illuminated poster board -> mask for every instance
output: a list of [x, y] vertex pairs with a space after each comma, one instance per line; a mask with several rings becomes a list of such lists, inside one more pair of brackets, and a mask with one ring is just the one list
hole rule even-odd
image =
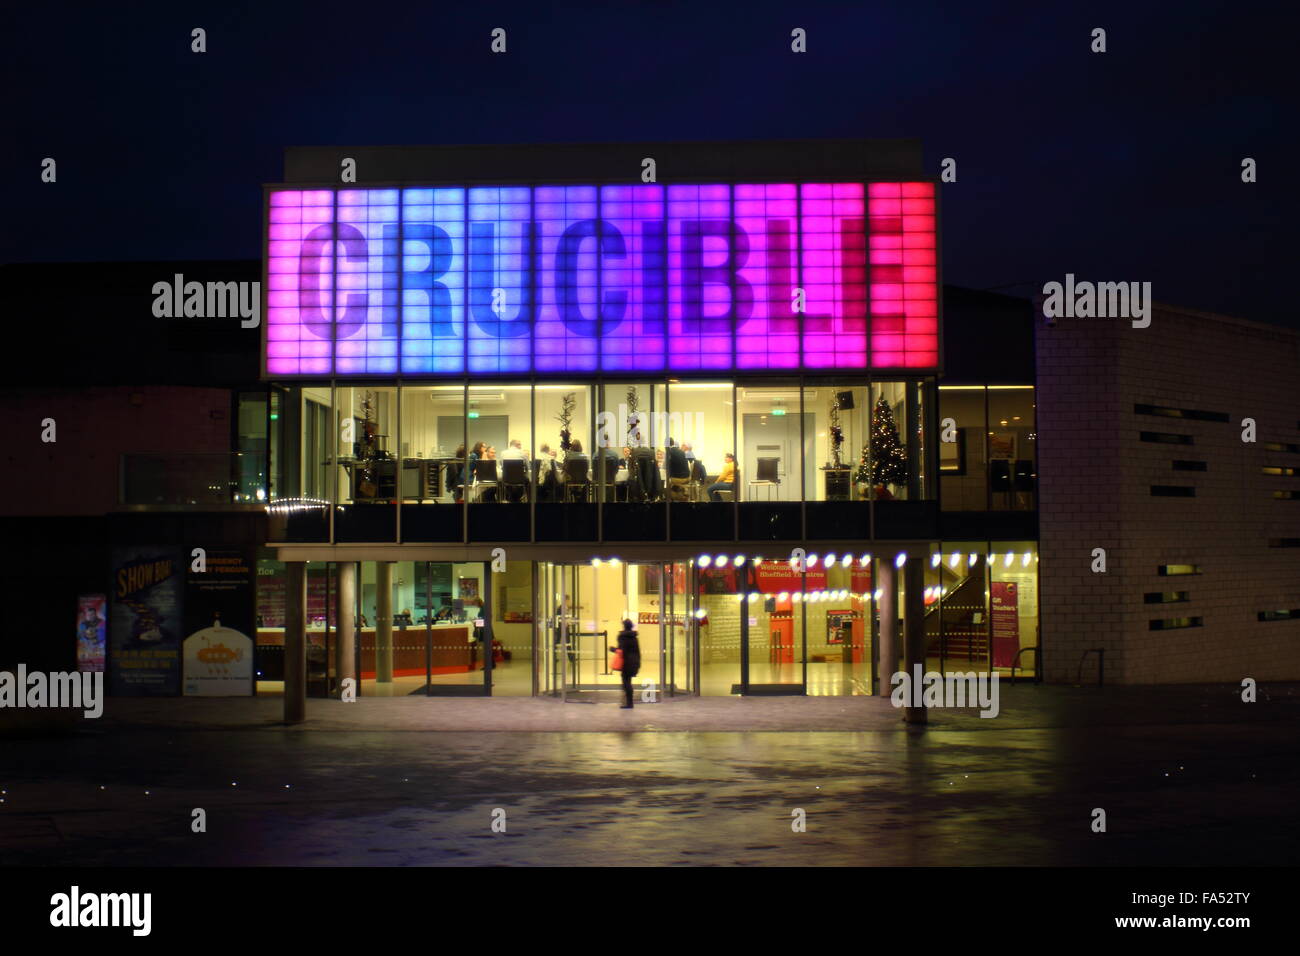
[[992, 581], [991, 588], [992, 649], [994, 667], [1011, 667], [1019, 646], [1019, 628], [1018, 587], [1015, 581]]
[[568, 373], [935, 370], [940, 362], [935, 192], [932, 182], [871, 183], [660, 184], [346, 189], [271, 189], [267, 197], [264, 373], [269, 377], [374, 375], [418, 377]]
[[242, 549], [210, 549], [206, 550], [205, 571], [196, 571], [191, 563], [187, 570], [183, 618], [186, 636], [182, 642], [183, 694], [187, 696], [229, 696], [250, 695], [254, 692], [253, 673], [254, 664], [255, 604], [254, 590], [255, 564], [252, 554]]
[[107, 596], [102, 594], [79, 595], [77, 603], [77, 671], [82, 672], [101, 672], [105, 670], [107, 630]]
[[112, 562], [114, 589], [110, 613], [109, 642], [109, 682], [111, 696], [176, 696], [180, 688], [180, 640], [183, 625], [181, 611], [183, 598], [185, 554], [182, 550], [167, 546], [127, 546], [113, 549]]

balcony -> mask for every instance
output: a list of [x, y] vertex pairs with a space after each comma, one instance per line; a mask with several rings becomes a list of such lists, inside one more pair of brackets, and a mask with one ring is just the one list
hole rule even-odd
[[240, 510], [250, 507], [263, 507], [266, 501], [267, 463], [266, 455], [261, 453], [172, 454], [123, 454], [120, 460], [119, 505], [129, 508], [168, 509], [198, 509], [207, 510], [229, 508]]

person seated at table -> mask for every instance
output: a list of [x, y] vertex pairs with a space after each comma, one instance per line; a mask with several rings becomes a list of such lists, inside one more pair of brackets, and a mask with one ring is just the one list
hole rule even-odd
[[465, 459], [466, 449], [462, 443], [457, 448], [453, 455], [451, 460], [445, 464], [445, 480], [447, 488], [459, 494], [455, 486], [463, 483], [463, 473], [465, 466]]
[[711, 502], [721, 502], [720, 491], [734, 491], [735, 473], [734, 455], [727, 452], [724, 456], [725, 461], [722, 470], [716, 482], [707, 488]]
[[469, 455], [466, 471], [466, 482], [467, 490], [479, 485], [476, 462], [488, 460], [488, 451], [489, 447], [486, 442], [479, 441], [474, 444]]
[[669, 438], [667, 444], [667, 478], [672, 479], [690, 479], [690, 467], [683, 447], [677, 446], [672, 438]]
[[611, 459], [621, 460], [619, 453], [615, 448], [610, 438], [604, 438], [596, 456], [600, 459]]
[[[475, 463], [484, 456], [486, 447], [484, 442], [478, 441], [472, 447], [461, 471], [460, 483], [461, 487], [461, 497], [474, 481]], [[464, 459], [463, 445], [458, 450], [457, 459]], [[458, 502], [462, 499], [458, 496]]]
[[682, 448], [676, 445], [673, 439], [669, 437], [666, 458], [666, 475], [671, 500], [678, 501], [686, 501], [689, 497], [688, 489], [690, 477], [690, 465]]
[[522, 448], [520, 440], [514, 439], [509, 442], [507, 449], [501, 455], [502, 460], [527, 459], [529, 456]]
[[538, 496], [540, 501], [554, 501], [556, 492], [556, 484], [558, 480], [558, 470], [556, 466], [556, 452], [547, 444], [542, 444], [539, 449], [536, 478], [539, 490]]
[[681, 442], [681, 448], [687, 461], [693, 464], [696, 460], [692, 444], [688, 442]]
[[[479, 501], [495, 502], [497, 498], [498, 486], [489, 479], [484, 482], [479, 482], [476, 478], [476, 484], [482, 484]], [[483, 460], [496, 462], [498, 458], [497, 451], [494, 446], [487, 444], [484, 451]], [[498, 481], [500, 476], [500, 464], [497, 468]]]

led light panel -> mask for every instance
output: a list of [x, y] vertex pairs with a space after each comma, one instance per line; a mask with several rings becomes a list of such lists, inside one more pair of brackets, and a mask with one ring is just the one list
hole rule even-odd
[[933, 183], [731, 184], [273, 190], [268, 197], [265, 372], [272, 377], [340, 375], [435, 376], [759, 370], [926, 370], [939, 366], [939, 328], [935, 199]]

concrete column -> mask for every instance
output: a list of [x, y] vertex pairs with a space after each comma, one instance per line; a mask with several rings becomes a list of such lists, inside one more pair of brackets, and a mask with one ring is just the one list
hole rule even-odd
[[878, 639], [879, 650], [878, 661], [878, 693], [883, 696], [891, 695], [893, 688], [891, 678], [898, 668], [899, 640], [897, 625], [897, 609], [896, 576], [892, 558], [882, 557], [877, 562], [877, 586], [881, 592], [878, 608], [880, 621]]
[[[910, 556], [904, 568], [904, 617], [905, 671], [914, 678], [918, 671], [924, 674], [925, 654], [925, 606], [924, 602], [925, 568], [922, 557]], [[909, 723], [923, 724], [927, 722], [927, 711], [924, 706], [916, 707], [909, 706], [904, 708], [904, 720]]]
[[289, 723], [299, 723], [305, 719], [306, 683], [306, 609], [307, 594], [305, 562], [286, 562], [286, 573], [284, 660], [284, 722]]
[[356, 627], [357, 565], [352, 562], [342, 562], [337, 565], [337, 632], [335, 668], [341, 694], [343, 679], [356, 678], [355, 659], [357, 634]]
[[393, 679], [393, 614], [392, 589], [394, 562], [381, 561], [376, 564], [376, 677], [377, 683], [391, 683]]

